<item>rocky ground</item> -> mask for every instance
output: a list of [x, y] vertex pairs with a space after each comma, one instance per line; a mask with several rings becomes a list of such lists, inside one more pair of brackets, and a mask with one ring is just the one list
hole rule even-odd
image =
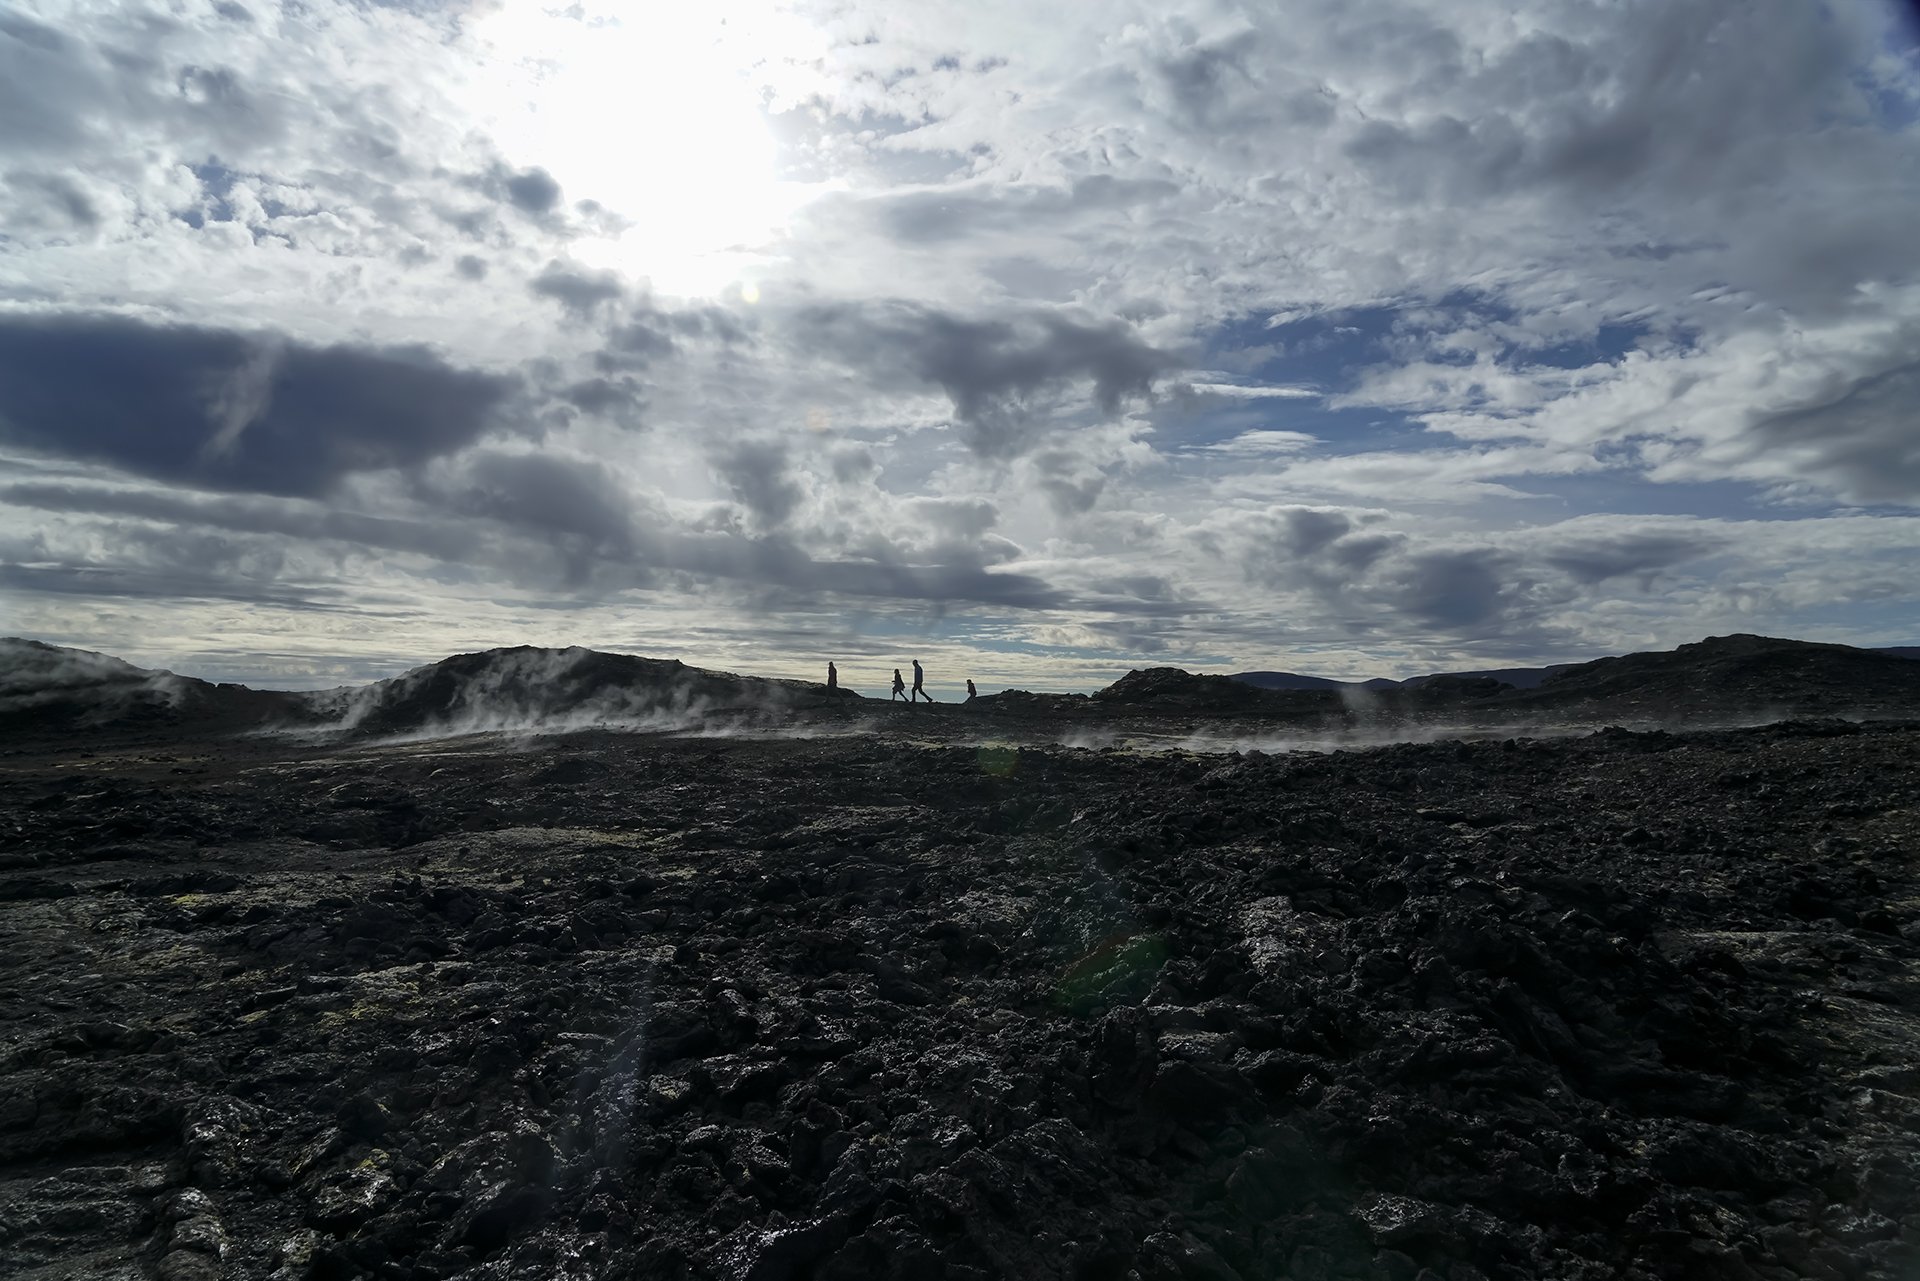
[[1329, 754], [1190, 754], [1015, 745], [949, 709], [854, 735], [724, 739], [605, 733], [324, 747], [277, 739], [77, 739], [0, 756], [0, 1274], [18, 1278], [1059, 1278], [1066, 1279], [1913, 1278], [1920, 1257], [1920, 723], [1793, 722], [1760, 729], [1417, 744]]

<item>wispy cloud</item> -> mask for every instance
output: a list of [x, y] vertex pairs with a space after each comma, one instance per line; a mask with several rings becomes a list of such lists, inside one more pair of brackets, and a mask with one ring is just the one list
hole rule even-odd
[[1228, 440], [1190, 447], [1192, 452], [1210, 453], [1250, 457], [1258, 457], [1299, 453], [1320, 442], [1318, 438], [1308, 433], [1271, 429], [1261, 429], [1242, 433]]

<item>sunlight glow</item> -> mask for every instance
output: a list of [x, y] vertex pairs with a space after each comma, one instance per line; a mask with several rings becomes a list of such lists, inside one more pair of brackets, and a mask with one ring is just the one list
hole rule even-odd
[[768, 0], [731, 0], [711, 4], [605, 3], [553, 7], [512, 0], [469, 21], [465, 33], [483, 55], [482, 70], [472, 83], [473, 107], [513, 166], [542, 166], [560, 183], [567, 206], [594, 200], [604, 211], [597, 231], [574, 241], [570, 252], [583, 263], [646, 279], [659, 293], [712, 296], [752, 273], [777, 245], [793, 213], [823, 188], [777, 179], [775, 144], [761, 113], [762, 100], [785, 68], [805, 60], [823, 37]]

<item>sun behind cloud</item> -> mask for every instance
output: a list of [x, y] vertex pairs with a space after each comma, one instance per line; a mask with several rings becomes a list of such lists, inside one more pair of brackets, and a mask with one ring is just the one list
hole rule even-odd
[[463, 32], [483, 56], [470, 86], [470, 105], [510, 161], [550, 172], [570, 201], [597, 204], [604, 232], [575, 239], [570, 252], [584, 264], [648, 282], [658, 294], [714, 296], [753, 273], [780, 239], [796, 209], [822, 192], [824, 186], [780, 179], [774, 139], [761, 112], [766, 92], [784, 65], [805, 60], [818, 34], [765, 0], [695, 6], [604, 4], [557, 8], [513, 2], [475, 16]]

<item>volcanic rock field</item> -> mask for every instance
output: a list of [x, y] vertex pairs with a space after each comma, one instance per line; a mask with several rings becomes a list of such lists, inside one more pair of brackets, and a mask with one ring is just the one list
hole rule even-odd
[[[74, 691], [14, 704], [0, 740], [0, 1276], [51, 1278], [645, 1278], [1158, 1281], [1740, 1278], [1908, 1281], [1920, 1274], [1920, 699], [1902, 667], [1738, 637], [1667, 664], [1603, 659], [1523, 695], [1479, 685], [1357, 705], [1143, 672], [1092, 698], [1018, 694], [917, 710], [793, 687], [704, 685], [643, 727], [526, 726], [458, 734], [394, 695], [339, 717], [255, 692], [127, 698], [92, 716]], [[473, 662], [404, 687], [444, 711], [472, 687]], [[1315, 739], [1347, 750], [1261, 751]]]

